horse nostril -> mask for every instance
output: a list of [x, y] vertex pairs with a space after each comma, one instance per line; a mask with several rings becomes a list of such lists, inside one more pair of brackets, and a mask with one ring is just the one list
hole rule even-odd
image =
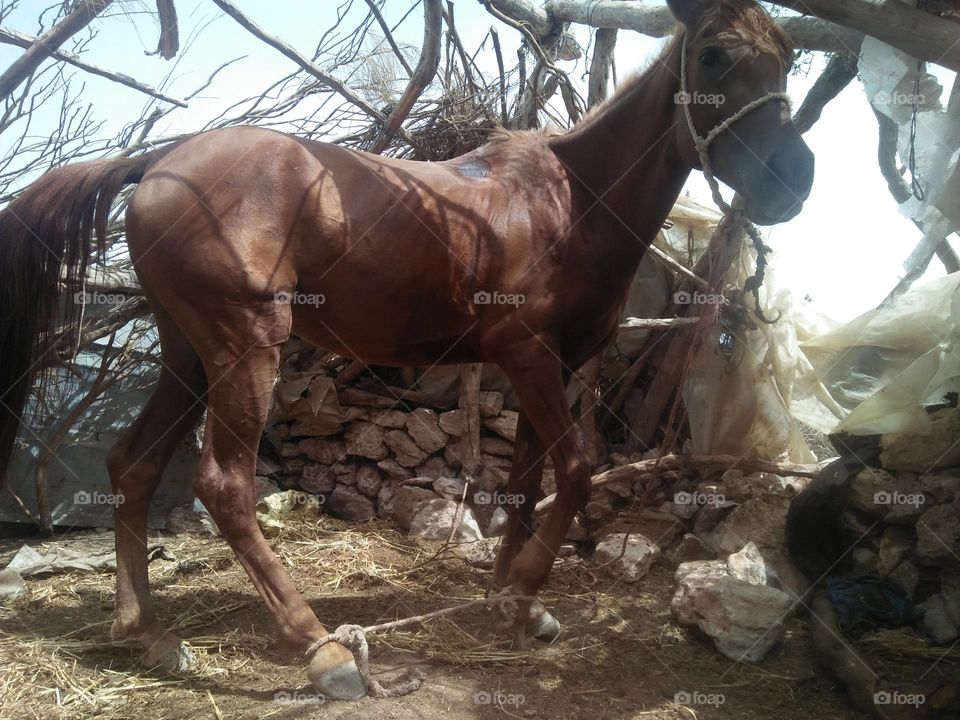
[[767, 163], [770, 172], [787, 188], [799, 194], [806, 195], [812, 185], [814, 170], [813, 156], [808, 149], [803, 148], [804, 152], [794, 154], [787, 156], [781, 153], [774, 154]]

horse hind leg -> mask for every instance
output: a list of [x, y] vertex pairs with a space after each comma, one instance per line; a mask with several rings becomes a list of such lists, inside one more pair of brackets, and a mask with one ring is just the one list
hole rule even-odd
[[167, 318], [158, 313], [157, 322], [161, 340], [163, 365], [154, 392], [136, 420], [108, 454], [107, 463], [114, 495], [118, 501], [114, 510], [117, 566], [116, 618], [112, 628], [113, 638], [136, 638], [145, 650], [142, 661], [147, 667], [158, 667], [170, 671], [184, 670], [193, 664], [193, 656], [177, 637], [163, 628], [157, 620], [149, 586], [147, 563], [147, 513], [149, 502], [176, 447], [194, 426], [203, 410], [206, 381], [199, 358], [185, 338]]
[[[216, 339], [210, 332], [208, 353], [217, 359], [206, 364], [209, 381], [208, 412], [202, 453], [194, 486], [197, 495], [208, 510], [262, 598], [278, 627], [282, 644], [290, 650], [303, 654], [319, 639], [328, 634], [298, 590], [265, 539], [256, 520], [254, 483], [257, 448], [271, 403], [281, 347], [289, 332], [289, 318], [279, 317], [275, 306], [254, 319], [249, 316], [228, 316], [223, 308], [220, 327], [230, 329], [230, 337]], [[319, 648], [310, 661], [308, 675], [316, 691], [329, 698], [356, 699], [366, 694], [365, 684], [350, 651], [331, 641]], [[232, 348], [229, 359], [224, 353], [224, 348]]]

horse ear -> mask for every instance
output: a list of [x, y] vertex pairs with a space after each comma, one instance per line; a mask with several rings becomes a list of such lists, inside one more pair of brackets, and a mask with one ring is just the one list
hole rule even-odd
[[698, 24], [704, 13], [709, 3], [709, 0], [667, 0], [667, 4], [675, 18], [689, 28], [693, 28]]

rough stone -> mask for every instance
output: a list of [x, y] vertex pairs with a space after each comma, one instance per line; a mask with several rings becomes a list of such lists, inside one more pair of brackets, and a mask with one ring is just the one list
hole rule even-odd
[[613, 510], [611, 503], [605, 498], [602, 497], [595, 500], [592, 500], [585, 505], [584, 512], [589, 520], [596, 521], [610, 514]]
[[305, 463], [298, 483], [300, 488], [305, 491], [318, 494], [323, 494], [331, 492], [334, 488], [335, 482], [335, 476], [328, 466], [315, 463]]
[[512, 443], [515, 441], [516, 430], [518, 418], [518, 413], [514, 411], [503, 411], [497, 417], [485, 418], [482, 421], [483, 426], [504, 438]]
[[377, 467], [387, 475], [392, 478], [400, 480], [405, 480], [413, 477], [413, 472], [407, 468], [403, 467], [393, 459], [388, 459], [377, 462]]
[[960, 489], [960, 469], [955, 468], [947, 471], [930, 473], [922, 477], [921, 482], [921, 486], [923, 490], [931, 495], [936, 502], [941, 503], [949, 503], [953, 501]]
[[378, 461], [386, 459], [388, 455], [388, 449], [384, 442], [384, 431], [382, 427], [371, 422], [360, 421], [350, 424], [345, 433], [346, 454], [359, 456]]
[[467, 482], [463, 478], [455, 477], [441, 477], [433, 481], [432, 486], [434, 491], [439, 495], [446, 498], [459, 500], [463, 496], [463, 492]]
[[671, 602], [671, 609], [678, 622], [687, 625], [695, 625], [712, 638], [718, 650], [727, 657], [738, 661], [759, 662], [782, 636], [784, 629], [783, 620], [793, 604], [791, 597], [782, 591], [768, 586], [751, 584], [729, 574], [724, 561], [698, 561], [680, 564], [676, 572], [678, 588]]
[[[735, 508], [706, 539], [709, 545], [722, 554], [736, 551], [748, 541], [752, 541], [761, 547], [777, 547], [785, 545], [784, 528], [788, 499], [775, 496], [751, 499]], [[707, 505], [698, 514], [698, 519], [711, 505]]]
[[423, 503], [440, 498], [431, 490], [414, 486], [403, 485], [396, 488], [393, 503], [393, 514], [401, 528], [409, 530], [412, 520]]
[[926, 611], [920, 625], [933, 640], [937, 644], [945, 645], [954, 642], [960, 635], [960, 609], [956, 601], [943, 593], [939, 593], [928, 598], [919, 605]]
[[882, 577], [888, 576], [904, 559], [910, 555], [914, 545], [914, 533], [906, 528], [892, 525], [885, 529], [880, 541], [879, 558], [877, 569], [878, 574]]
[[897, 484], [895, 479], [888, 471], [878, 468], [864, 467], [850, 481], [847, 499], [849, 505], [863, 512], [875, 517], [880, 517], [886, 514], [891, 508], [891, 502], [884, 502], [885, 498], [892, 497], [893, 493], [897, 491]]
[[508, 458], [512, 458], [513, 452], [513, 444], [499, 437], [481, 437], [480, 443], [482, 453], [490, 455]]
[[437, 452], [445, 446], [450, 437], [439, 427], [439, 418], [436, 412], [427, 408], [418, 408], [406, 416], [406, 430], [418, 446], [428, 453]]
[[375, 466], [369, 465], [364, 465], [358, 469], [356, 476], [356, 486], [358, 491], [363, 494], [372, 497], [376, 497], [381, 489], [383, 478], [382, 474]]
[[754, 542], [749, 542], [738, 552], [729, 555], [727, 559], [727, 571], [730, 575], [751, 585], [766, 585], [767, 579], [767, 572], [764, 560]]
[[470, 565], [482, 569], [492, 569], [499, 546], [500, 540], [496, 537], [489, 537], [477, 541], [462, 543], [452, 546], [452, 553], [461, 558]]
[[503, 410], [504, 400], [503, 394], [497, 391], [481, 391], [479, 394], [479, 404], [480, 412], [482, 417], [495, 417]]
[[[441, 498], [437, 498], [418, 505], [417, 511], [410, 524], [410, 535], [435, 540], [447, 540], [456, 523], [457, 531], [453, 539], [458, 540], [475, 541], [484, 538], [469, 506], [461, 505], [455, 501]], [[462, 517], [457, 525], [458, 509], [462, 510]]]
[[[652, 564], [661, 554], [660, 548], [652, 541], [640, 534], [633, 534], [627, 535], [620, 533], [604, 537], [597, 545], [593, 558], [599, 564], [604, 565], [607, 573], [628, 583], [637, 582], [647, 574]], [[624, 541], [626, 537], [626, 546], [624, 549]]]
[[369, 420], [373, 423], [391, 429], [400, 429], [405, 427], [407, 420], [408, 414], [400, 410], [394, 409], [389, 409], [385, 410], [372, 410], [369, 414]]
[[397, 486], [395, 480], [388, 480], [383, 483], [377, 496], [377, 516], [383, 518], [390, 518], [395, 516], [395, 501]]
[[417, 467], [415, 472], [417, 476], [428, 477], [435, 479], [442, 477], [452, 477], [457, 474], [447, 464], [442, 457], [436, 456], [427, 459], [424, 463]]
[[463, 414], [459, 409], [448, 411], [440, 414], [438, 421], [440, 429], [449, 435], [460, 437], [463, 435], [464, 429]]
[[879, 562], [879, 558], [878, 553], [867, 547], [855, 547], [851, 552], [851, 568], [854, 574], [861, 575], [876, 575]]
[[330, 436], [338, 434], [342, 429], [342, 423], [331, 422], [329, 418], [310, 415], [306, 416], [298, 417], [291, 427], [290, 432], [290, 437], [307, 437]]
[[370, 498], [361, 494], [355, 489], [349, 486], [337, 485], [327, 500], [326, 506], [331, 514], [346, 520], [355, 521], [364, 521], [373, 518], [375, 514], [375, 507]]
[[891, 583], [902, 591], [907, 598], [912, 600], [919, 582], [919, 569], [911, 560], [905, 559], [896, 566], [889, 574], [887, 578]]
[[684, 535], [673, 554], [673, 559], [677, 564], [699, 560], [711, 560], [716, 558], [716, 553], [704, 544], [700, 538], [693, 534], [688, 533]]
[[957, 558], [960, 553], [960, 512], [952, 505], [938, 505], [924, 512], [919, 519], [916, 526], [917, 538], [916, 555], [921, 564], [949, 567], [960, 565]]
[[960, 465], [960, 445], [956, 441], [960, 434], [960, 407], [938, 409], [929, 415], [930, 429], [928, 433], [893, 433], [881, 436], [881, 448], [880, 459], [883, 467], [895, 470], [923, 472]]
[[394, 452], [396, 461], [402, 466], [407, 467], [415, 467], [423, 463], [427, 459], [428, 454], [422, 450], [408, 433], [402, 430], [389, 430], [384, 435], [384, 443]]

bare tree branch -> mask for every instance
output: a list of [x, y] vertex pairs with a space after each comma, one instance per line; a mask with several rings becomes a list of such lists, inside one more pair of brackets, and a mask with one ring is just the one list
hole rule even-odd
[[[184, 108], [189, 107], [186, 103], [163, 93], [148, 84], [142, 83], [124, 74], [111, 71], [87, 62], [74, 53], [62, 50], [56, 50], [50, 53], [50, 57], [65, 62], [85, 71], [118, 83], [158, 99]], [[0, 27], [0, 43], [14, 45], [24, 48], [29, 48], [40, 39], [11, 29]]]
[[370, 151], [377, 154], [381, 153], [388, 145], [392, 136], [396, 134], [416, 101], [434, 78], [440, 60], [442, 11], [442, 0], [424, 0], [424, 36], [422, 50], [418, 64], [403, 94], [391, 112], [381, 135], [374, 143]]
[[[322, 70], [298, 51], [278, 38], [267, 33], [246, 16], [229, 0], [213, 0], [213, 2], [245, 29], [259, 39], [290, 59], [311, 75], [338, 93], [350, 103], [380, 123], [386, 122], [384, 116], [375, 108], [356, 94], [340, 81]], [[419, 144], [402, 129], [398, 128], [396, 134], [413, 147], [420, 149]]]
[[100, 13], [111, 4], [112, 0], [82, 0], [64, 19], [37, 39], [0, 77], [0, 98], [6, 98], [25, 80], [36, 70], [38, 66], [68, 39], [87, 25]]
[[830, 58], [825, 68], [807, 94], [801, 106], [794, 116], [794, 122], [799, 132], [804, 134], [819, 119], [826, 104], [836, 97], [856, 76], [858, 71], [857, 56], [849, 53], [839, 53]]

